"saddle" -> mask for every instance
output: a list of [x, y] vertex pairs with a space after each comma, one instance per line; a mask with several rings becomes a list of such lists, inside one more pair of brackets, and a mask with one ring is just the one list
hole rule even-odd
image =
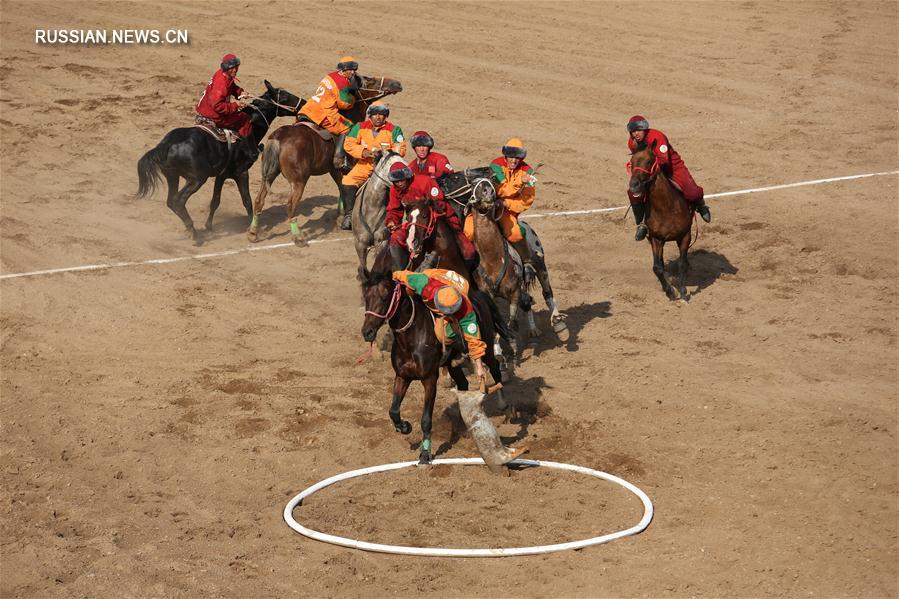
[[316, 132], [324, 141], [332, 141], [335, 139], [334, 135], [319, 125], [313, 122], [304, 116], [299, 116], [296, 123], [293, 125], [298, 125], [305, 126]]
[[240, 135], [234, 130], [220, 128], [210, 119], [196, 114], [195, 123], [195, 127], [199, 128], [207, 133], [220, 142], [226, 143], [230, 146], [241, 139]]

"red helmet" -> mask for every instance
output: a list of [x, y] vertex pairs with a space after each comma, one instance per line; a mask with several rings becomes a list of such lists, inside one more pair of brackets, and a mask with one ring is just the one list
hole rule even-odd
[[649, 124], [646, 118], [641, 115], [635, 115], [629, 119], [627, 125], [627, 129], [629, 133], [639, 130], [649, 130]]
[[415, 132], [412, 137], [410, 142], [412, 147], [414, 148], [422, 146], [430, 148], [433, 148], [434, 144], [433, 139], [428, 132], [421, 130]]
[[235, 55], [230, 53], [225, 55], [222, 59], [221, 64], [221, 71], [226, 71], [238, 67], [241, 63], [239, 58]]
[[401, 161], [397, 161], [389, 168], [388, 178], [392, 183], [413, 178], [414, 174], [410, 168], [406, 164]]

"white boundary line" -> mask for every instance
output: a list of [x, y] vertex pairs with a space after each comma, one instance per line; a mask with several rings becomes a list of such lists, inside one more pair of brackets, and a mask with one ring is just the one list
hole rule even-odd
[[[135, 266], [168, 264], [177, 262], [226, 256], [255, 251], [263, 251], [295, 246], [292, 242], [261, 246], [253, 246], [213, 253], [129, 262], [107, 263], [51, 269], [0, 275], [0, 280], [73, 272], [90, 271]], [[708, 194], [704, 198], [725, 197], [783, 189], [873, 177], [899, 174], [899, 170], [889, 171], [814, 180], [734, 191]], [[524, 220], [547, 217], [598, 214], [627, 209], [628, 205], [619, 207], [526, 214]], [[346, 237], [308, 241], [311, 244], [335, 242], [350, 239]]]
[[[360, 469], [333, 476], [317, 483], [295, 496], [284, 508], [283, 518], [292, 529], [312, 539], [347, 547], [369, 551], [407, 555], [442, 557], [501, 557], [531, 555], [578, 549], [607, 542], [639, 533], [646, 529], [653, 518], [654, 507], [646, 493], [628, 481], [607, 473], [576, 465], [547, 461], [516, 459], [509, 465], [536, 466], [578, 472], [621, 485], [639, 498], [643, 504], [644, 512], [640, 521], [628, 529], [583, 540], [550, 545], [506, 548], [489, 548], [475, 549], [403, 546], [380, 544], [328, 534], [305, 527], [293, 517], [293, 511], [306, 498], [318, 491], [337, 482], [373, 473], [386, 472], [411, 467], [421, 467], [417, 461], [394, 463]], [[432, 465], [448, 464], [483, 465], [483, 458], [444, 458], [433, 460]]]

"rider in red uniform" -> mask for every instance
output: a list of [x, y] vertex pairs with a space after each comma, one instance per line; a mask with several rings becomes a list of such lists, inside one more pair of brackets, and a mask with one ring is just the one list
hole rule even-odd
[[400, 162], [396, 162], [389, 168], [388, 179], [392, 182], [384, 225], [391, 231], [389, 250], [393, 259], [394, 270], [403, 270], [408, 266], [409, 257], [406, 245], [407, 227], [401, 226], [406, 206], [419, 202], [430, 201], [432, 210], [445, 219], [447, 223], [454, 232], [464, 259], [471, 260], [477, 255], [474, 246], [462, 233], [462, 227], [457, 215], [443, 200], [444, 194], [434, 180], [427, 176], [415, 175], [410, 167]]
[[426, 175], [434, 179], [455, 172], [452, 166], [450, 165], [446, 156], [440, 153], [432, 151], [434, 143], [433, 138], [425, 131], [416, 131], [411, 138], [411, 145], [415, 153], [415, 158], [408, 164], [415, 175]]
[[[640, 143], [644, 143], [651, 146], [655, 141], [655, 148], [654, 153], [661, 170], [682, 193], [686, 201], [693, 205], [705, 222], [711, 222], [711, 214], [703, 199], [704, 193], [702, 187], [698, 186], [679, 155], [662, 132], [650, 128], [647, 119], [639, 114], [628, 120], [627, 129], [629, 134], [628, 147], [631, 152], [635, 151]], [[632, 207], [637, 225], [636, 241], [646, 238], [647, 230], [643, 222], [645, 214], [644, 197], [633, 198], [628, 192], [628, 197]]]
[[[249, 104], [249, 100], [239, 99], [245, 91], [237, 85], [236, 75], [241, 64], [239, 58], [233, 54], [226, 54], [222, 59], [219, 70], [214, 73], [196, 107], [197, 114], [211, 120], [220, 128], [235, 130], [245, 140], [246, 150], [254, 161], [260, 151], [252, 135], [252, 120], [249, 114], [242, 111]], [[230, 97], [238, 98], [233, 102]]]

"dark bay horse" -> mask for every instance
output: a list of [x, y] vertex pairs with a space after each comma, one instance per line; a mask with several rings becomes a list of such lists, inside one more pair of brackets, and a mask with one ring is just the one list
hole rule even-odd
[[[169, 132], [157, 146], [145, 153], [138, 163], [139, 185], [136, 198], [146, 197], [155, 190], [163, 175], [168, 183], [167, 206], [181, 219], [188, 233], [198, 246], [203, 241], [186, 209], [186, 202], [211, 177], [215, 178], [211, 203], [205, 226], [207, 232], [212, 230], [213, 216], [220, 203], [222, 186], [226, 179], [233, 179], [236, 183], [248, 216], [252, 216], [252, 209], [248, 171], [254, 161], [242, 146], [248, 142], [242, 141], [234, 145], [229, 153], [228, 144], [219, 141], [197, 126], [177, 128]], [[258, 143], [264, 136], [275, 117], [296, 115], [301, 102], [298, 97], [265, 81], [266, 91], [243, 110], [251, 115], [253, 123], [253, 143]], [[184, 187], [177, 189], [182, 176], [186, 181]]]
[[[653, 256], [653, 270], [660, 282], [663, 290], [670, 300], [688, 300], [685, 284], [689, 264], [687, 256], [691, 241], [691, 228], [695, 214], [693, 208], [684, 198], [681, 192], [675, 188], [664, 174], [660, 175], [660, 166], [654, 154], [656, 141], [650, 146], [643, 144], [635, 150], [627, 167], [630, 175], [629, 192], [634, 197], [644, 196], [646, 206], [646, 215], [644, 221], [647, 227]], [[679, 249], [677, 292], [666, 276], [663, 252], [665, 242], [675, 241]]]
[[[493, 210], [491, 204], [495, 205], [497, 210], [495, 188], [483, 184], [484, 179], [492, 182], [493, 174], [489, 167], [477, 167], [443, 176], [437, 180], [448, 201], [456, 210], [463, 222], [467, 214], [472, 214], [477, 226], [478, 218], [471, 210], [475, 209], [485, 215], [499, 216]], [[545, 259], [545, 252], [537, 234], [531, 225], [521, 218], [519, 223], [524, 231], [525, 238], [531, 251], [532, 262], [542, 289], [542, 293], [550, 313], [550, 320], [555, 333], [561, 333], [567, 329], [564, 314], [560, 313], [556, 305]], [[508, 301], [509, 297], [497, 291], [492, 291], [489, 287], [498, 285], [505, 286], [502, 282], [510, 268], [502, 269], [503, 262], [497, 256], [507, 254], [504, 248], [502, 252], [488, 250], [485, 245], [485, 252], [492, 257], [484, 258], [484, 252], [479, 248], [483, 269], [494, 272], [484, 281], [488, 287], [480, 287], [492, 295], [499, 295]], [[526, 309], [531, 337], [539, 333], [530, 310], [532, 300]], [[480, 243], [484, 244], [488, 241], [481, 235]], [[494, 250], [501, 249], [497, 242], [493, 246]], [[482, 282], [475, 281], [481, 286]]]
[[[328, 135], [330, 139], [326, 140], [313, 128], [298, 123], [279, 127], [269, 138], [264, 150], [262, 164], [262, 184], [254, 201], [248, 237], [251, 242], [258, 241], [258, 216], [262, 211], [272, 183], [282, 173], [292, 186], [287, 208], [288, 217], [294, 242], [298, 245], [306, 245], [296, 221], [296, 211], [309, 178], [329, 173], [340, 191], [342, 174], [333, 164], [336, 137]], [[399, 81], [382, 77], [374, 78], [357, 75], [361, 82], [357, 94], [357, 100], [352, 108], [340, 113], [355, 123], [364, 119], [367, 107], [372, 101], [403, 91]]]
[[[441, 364], [449, 364], [450, 374], [459, 390], [468, 390], [470, 384], [460, 366], [452, 366], [453, 360], [459, 357], [458, 349], [451, 345], [445, 348], [435, 333], [435, 322], [432, 314], [418, 295], [410, 296], [392, 278], [392, 260], [387, 248], [383, 247], [376, 257], [371, 272], [360, 266], [359, 273], [366, 313], [361, 332], [366, 341], [373, 342], [381, 326], [386, 322], [393, 331], [391, 361], [395, 374], [392, 399], [389, 415], [396, 431], [405, 435], [411, 433], [412, 425], [401, 417], [401, 404], [413, 379], [421, 382], [424, 388], [424, 405], [421, 417], [422, 440], [419, 463], [430, 463], [433, 456], [431, 449], [432, 419]], [[503, 334], [503, 323], [497, 319], [498, 313], [489, 297], [475, 289], [468, 295], [477, 312], [482, 339], [492, 339], [498, 330]], [[501, 380], [500, 368], [493, 351], [492, 344], [488, 342], [483, 360], [496, 384]]]

